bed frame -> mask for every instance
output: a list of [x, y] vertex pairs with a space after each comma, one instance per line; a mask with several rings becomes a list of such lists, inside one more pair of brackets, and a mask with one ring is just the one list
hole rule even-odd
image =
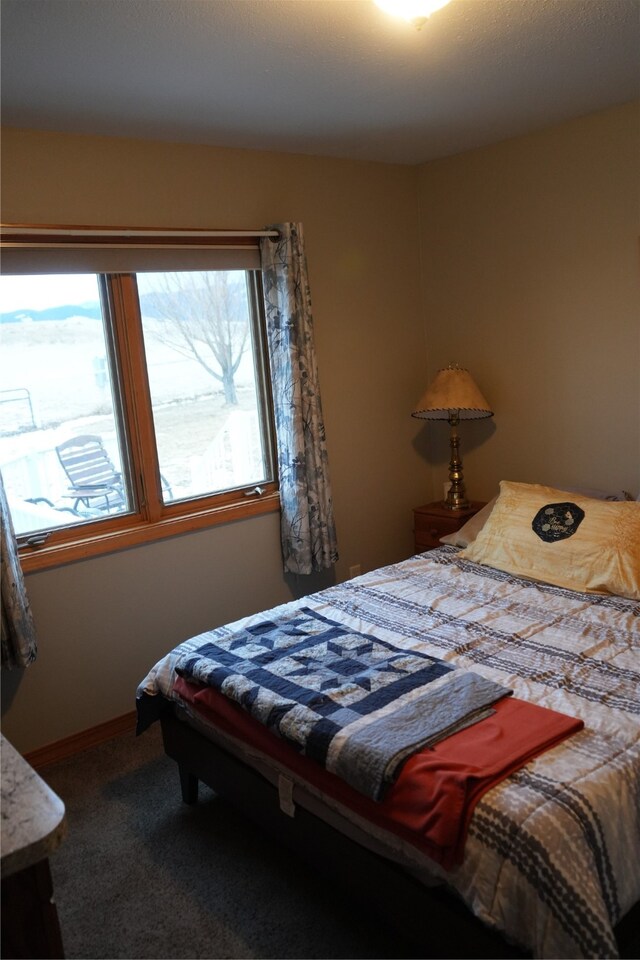
[[[367, 849], [298, 805], [294, 817], [282, 815], [277, 789], [256, 771], [175, 716], [170, 708], [160, 716], [165, 753], [178, 763], [183, 801], [189, 804], [197, 802], [200, 780], [312, 866], [326, 874], [345, 896], [361, 899], [370, 916], [374, 910], [381, 921], [401, 932], [405, 939], [414, 941], [424, 957], [451, 958], [518, 958], [531, 957], [480, 922], [455, 895], [441, 887], [427, 888], [395, 863]], [[640, 958], [640, 906], [639, 902], [615, 929], [621, 958]]]

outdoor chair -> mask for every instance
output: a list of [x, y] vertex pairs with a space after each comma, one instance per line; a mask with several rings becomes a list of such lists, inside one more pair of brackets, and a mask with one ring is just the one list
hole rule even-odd
[[101, 437], [97, 435], [80, 435], [62, 443], [55, 448], [61, 464], [71, 484], [68, 496], [75, 498], [73, 509], [77, 511], [80, 503], [88, 510], [96, 509], [108, 513], [118, 507], [126, 506], [126, 500], [121, 473], [117, 471], [105, 448]]
[[[88, 511], [97, 510], [103, 513], [109, 513], [118, 508], [127, 508], [127, 501], [121, 473], [117, 471], [105, 448], [101, 437], [97, 435], [79, 435], [57, 446], [56, 451], [61, 464], [71, 484], [68, 495], [74, 498], [73, 511], [78, 512], [79, 503]], [[172, 498], [172, 489], [165, 477], [161, 475], [162, 488], [166, 501]]]
[[59, 512], [68, 513], [77, 516], [81, 516], [75, 508], [64, 506], [56, 506], [50, 499], [43, 497], [36, 497], [34, 498], [26, 498], [25, 502], [35, 505], [44, 504], [46, 507]]

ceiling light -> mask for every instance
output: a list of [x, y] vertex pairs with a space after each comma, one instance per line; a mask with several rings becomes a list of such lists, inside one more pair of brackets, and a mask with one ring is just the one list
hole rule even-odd
[[401, 17], [414, 25], [416, 29], [420, 29], [432, 13], [445, 6], [451, 0], [374, 0], [375, 4], [381, 9], [390, 14]]

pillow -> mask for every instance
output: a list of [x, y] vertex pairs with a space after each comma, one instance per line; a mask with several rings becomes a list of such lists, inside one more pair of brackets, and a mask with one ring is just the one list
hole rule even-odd
[[458, 531], [444, 536], [439, 539], [441, 543], [455, 546], [465, 548], [473, 542], [484, 525], [492, 510], [498, 496], [494, 497], [465, 523]]
[[501, 481], [499, 496], [487, 520], [475, 539], [460, 555], [464, 558], [511, 573], [579, 591], [605, 592], [640, 600], [640, 506], [634, 501], [604, 501], [543, 485]]
[[[493, 497], [479, 512], [472, 517], [457, 531], [440, 538], [440, 542], [445, 544], [465, 548], [473, 542], [484, 525], [495, 504], [497, 497]], [[634, 499], [622, 492], [623, 496], [603, 490], [577, 487], [562, 488], [563, 489], [596, 499], [616, 501], [626, 499]], [[548, 485], [556, 487], [553, 483]]]
[[569, 485], [571, 486], [560, 485], [552, 481], [547, 481], [546, 485], [556, 489], [560, 489], [595, 499], [614, 501], [619, 501], [627, 499], [634, 499], [625, 495], [625, 491], [620, 490], [615, 492], [594, 488]]

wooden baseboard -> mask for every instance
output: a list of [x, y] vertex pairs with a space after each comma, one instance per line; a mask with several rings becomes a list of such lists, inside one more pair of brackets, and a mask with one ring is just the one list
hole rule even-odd
[[25, 754], [25, 760], [36, 770], [41, 769], [51, 764], [67, 758], [128, 732], [135, 733], [137, 715], [135, 710], [76, 734], [67, 737]]

